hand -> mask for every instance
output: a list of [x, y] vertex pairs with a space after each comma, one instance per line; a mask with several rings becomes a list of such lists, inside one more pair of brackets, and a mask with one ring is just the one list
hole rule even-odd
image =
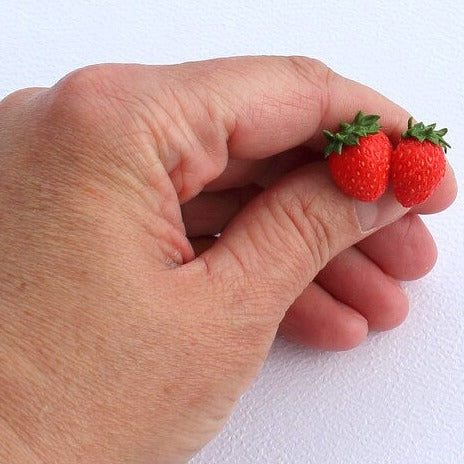
[[337, 190], [320, 158], [322, 128], [336, 128], [339, 122], [350, 118], [359, 110], [380, 114], [384, 129], [393, 139], [398, 138], [409, 114], [372, 90], [337, 75], [318, 62], [304, 58], [255, 58], [216, 60], [172, 66], [106, 65], [88, 67], [70, 74], [50, 89], [27, 89], [11, 95], [0, 104], [0, 256], [0, 458], [10, 463], [174, 463], [184, 462], [218, 432], [236, 402], [260, 369], [279, 326], [282, 333], [309, 345], [331, 349], [347, 349], [363, 340], [369, 327], [382, 330], [396, 325], [405, 317], [407, 302], [396, 279], [415, 278], [429, 270], [436, 256], [433, 241], [417, 214], [441, 211], [453, 201], [456, 188], [451, 168], [434, 197], [411, 212], [400, 207], [389, 194], [375, 204], [357, 203]]

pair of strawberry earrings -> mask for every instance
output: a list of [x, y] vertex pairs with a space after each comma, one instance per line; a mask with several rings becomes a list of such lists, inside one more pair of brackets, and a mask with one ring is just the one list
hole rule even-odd
[[340, 130], [336, 133], [322, 131], [329, 141], [325, 149], [325, 155], [329, 160], [329, 167], [334, 180], [343, 192], [361, 201], [375, 201], [386, 191], [390, 178], [392, 181], [394, 194], [399, 202], [407, 208], [422, 203], [431, 195], [445, 175], [446, 165], [445, 152], [450, 146], [443, 138], [448, 129], [435, 130], [436, 124], [426, 126], [421, 122], [414, 125], [412, 117], [408, 122], [408, 127], [395, 149], [385, 133], [381, 131], [378, 122], [381, 116], [367, 115], [360, 111], [351, 124], [345, 123], [340, 124]]

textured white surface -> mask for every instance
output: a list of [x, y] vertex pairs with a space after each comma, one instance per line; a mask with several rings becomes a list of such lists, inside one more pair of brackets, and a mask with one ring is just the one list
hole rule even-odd
[[[281, 0], [275, 1], [186, 0], [130, 1], [64, 1], [2, 0], [0, 7], [0, 98], [15, 89], [35, 85], [49, 85], [78, 66], [99, 62], [171, 63], [219, 56], [249, 54], [302, 54], [317, 57], [338, 71], [378, 89], [410, 110], [418, 118], [450, 127], [449, 141], [454, 148], [449, 154], [461, 184], [464, 174], [464, 80], [464, 2], [455, 1], [340, 1]], [[426, 219], [436, 238], [440, 254], [436, 268], [425, 279], [405, 285], [411, 299], [411, 315], [404, 325], [390, 333], [373, 335], [359, 349], [339, 354], [312, 352], [278, 340], [265, 367], [252, 389], [244, 396], [224, 432], [192, 461], [196, 464], [224, 463], [359, 464], [463, 464], [464, 458], [464, 206], [462, 194], [449, 211]]]

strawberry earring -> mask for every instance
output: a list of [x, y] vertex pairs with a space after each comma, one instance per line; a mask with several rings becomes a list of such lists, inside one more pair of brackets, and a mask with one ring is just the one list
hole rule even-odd
[[443, 138], [448, 129], [435, 130], [436, 124], [426, 126], [421, 122], [413, 125], [413, 117], [408, 120], [408, 130], [404, 132], [400, 141], [392, 154], [391, 174], [394, 192], [398, 201], [405, 207], [410, 207], [422, 203], [429, 198], [443, 178], [446, 170], [446, 160], [444, 154], [450, 146]]
[[385, 191], [388, 184], [391, 158], [393, 149], [392, 145], [385, 133], [381, 131], [378, 122], [381, 116], [373, 115], [366, 115], [360, 111], [351, 124], [345, 123], [340, 124], [340, 131], [334, 134], [326, 130], [322, 131], [329, 141], [324, 152], [329, 161], [329, 168], [335, 182], [342, 191], [348, 195], [362, 201], [373, 201], [379, 198]]

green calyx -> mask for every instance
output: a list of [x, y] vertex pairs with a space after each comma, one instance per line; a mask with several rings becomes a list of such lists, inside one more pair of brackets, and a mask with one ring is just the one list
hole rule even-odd
[[351, 124], [345, 123], [340, 123], [340, 131], [336, 133], [332, 133], [328, 130], [324, 130], [323, 133], [329, 141], [324, 150], [324, 153], [326, 158], [332, 153], [341, 154], [343, 146], [346, 145], [352, 146], [359, 145], [359, 138], [364, 137], [370, 134], [376, 134], [379, 132], [380, 126], [377, 121], [381, 118], [377, 115], [367, 115], [360, 111], [359, 111]]
[[448, 148], [452, 148], [443, 138], [446, 134], [449, 131], [445, 128], [439, 130], [435, 130], [436, 124], [433, 124], [426, 126], [421, 122], [414, 124], [412, 116], [408, 121], [408, 130], [403, 133], [401, 137], [406, 138], [412, 137], [415, 138], [421, 142], [427, 140], [443, 148], [446, 154]]

